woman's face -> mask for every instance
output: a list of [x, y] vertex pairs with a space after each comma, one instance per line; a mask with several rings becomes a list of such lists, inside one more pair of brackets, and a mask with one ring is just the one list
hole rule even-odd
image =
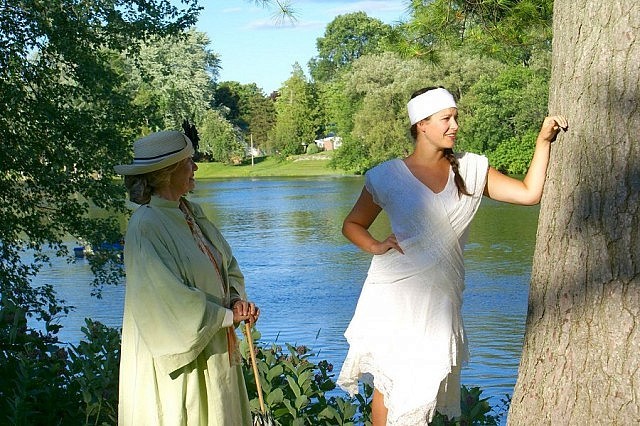
[[457, 108], [446, 108], [431, 115], [429, 119], [421, 122], [422, 129], [428, 141], [433, 144], [438, 148], [442, 149], [447, 148], [451, 148], [455, 145], [456, 135], [458, 130], [457, 115]]
[[169, 186], [172, 192], [179, 198], [195, 188], [194, 173], [198, 168], [198, 167], [191, 157], [189, 157], [181, 161], [170, 177]]

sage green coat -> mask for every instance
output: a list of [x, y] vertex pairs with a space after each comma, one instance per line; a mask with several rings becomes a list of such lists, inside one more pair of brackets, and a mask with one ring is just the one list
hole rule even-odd
[[[119, 426], [185, 425], [219, 425], [242, 426], [251, 424], [251, 416], [241, 366], [230, 366], [227, 342], [226, 328], [222, 327], [226, 312], [222, 287], [219, 276], [209, 258], [197, 246], [178, 203], [154, 197], [148, 205], [140, 206], [131, 217], [126, 234], [124, 255], [126, 272], [126, 288], [122, 335], [119, 393]], [[246, 299], [243, 276], [228, 244], [218, 230], [205, 216], [200, 206], [190, 203], [195, 218], [204, 234], [222, 254], [221, 273], [226, 275], [231, 289], [231, 299], [240, 298]]]

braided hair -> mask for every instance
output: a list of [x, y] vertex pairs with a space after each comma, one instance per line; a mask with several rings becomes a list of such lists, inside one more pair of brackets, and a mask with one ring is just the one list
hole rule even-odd
[[[454, 181], [458, 190], [458, 195], [472, 195], [467, 191], [466, 185], [462, 176], [459, 172], [459, 162], [451, 148], [446, 148], [444, 151], [444, 156], [449, 162], [454, 173]], [[428, 91], [439, 88], [444, 88], [441, 86], [436, 87], [428, 87], [417, 90], [412, 94], [410, 100]], [[410, 127], [411, 136], [416, 140], [418, 135], [417, 122]], [[423, 119], [424, 120], [429, 120], [430, 116]]]

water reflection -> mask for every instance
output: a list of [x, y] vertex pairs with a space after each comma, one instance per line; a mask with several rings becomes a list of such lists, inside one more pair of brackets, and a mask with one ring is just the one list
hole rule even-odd
[[[200, 181], [191, 198], [202, 204], [206, 212], [219, 227], [231, 245], [245, 275], [249, 295], [263, 310], [258, 326], [263, 335], [262, 341], [308, 345], [339, 369], [347, 348], [343, 334], [352, 315], [371, 257], [357, 249], [340, 234], [342, 221], [360, 193], [363, 182], [361, 177], [295, 179], [269, 178]], [[471, 362], [463, 371], [463, 384], [481, 386], [494, 401], [511, 392], [515, 383], [524, 327], [531, 259], [533, 252], [538, 209], [517, 207], [484, 200], [473, 224], [466, 251], [467, 275], [463, 311], [470, 342]], [[72, 342], [78, 341], [84, 317], [92, 317], [112, 326], [121, 325], [123, 286], [108, 289], [103, 300], [89, 298], [91, 275], [85, 260], [69, 265], [57, 265], [38, 279], [54, 284], [62, 296], [78, 307], [77, 312], [65, 320], [61, 337]], [[388, 221], [383, 216], [373, 225], [373, 234], [384, 237], [389, 232]]]

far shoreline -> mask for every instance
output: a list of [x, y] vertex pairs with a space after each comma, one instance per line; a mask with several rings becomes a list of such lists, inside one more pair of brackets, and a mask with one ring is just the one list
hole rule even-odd
[[238, 165], [230, 165], [214, 162], [197, 162], [198, 169], [195, 173], [195, 179], [237, 178], [248, 177], [310, 177], [321, 176], [334, 177], [356, 176], [354, 173], [339, 169], [335, 169], [329, 166], [332, 152], [324, 153], [293, 156], [283, 160], [272, 157], [258, 157], [253, 159], [253, 165], [249, 158]]

